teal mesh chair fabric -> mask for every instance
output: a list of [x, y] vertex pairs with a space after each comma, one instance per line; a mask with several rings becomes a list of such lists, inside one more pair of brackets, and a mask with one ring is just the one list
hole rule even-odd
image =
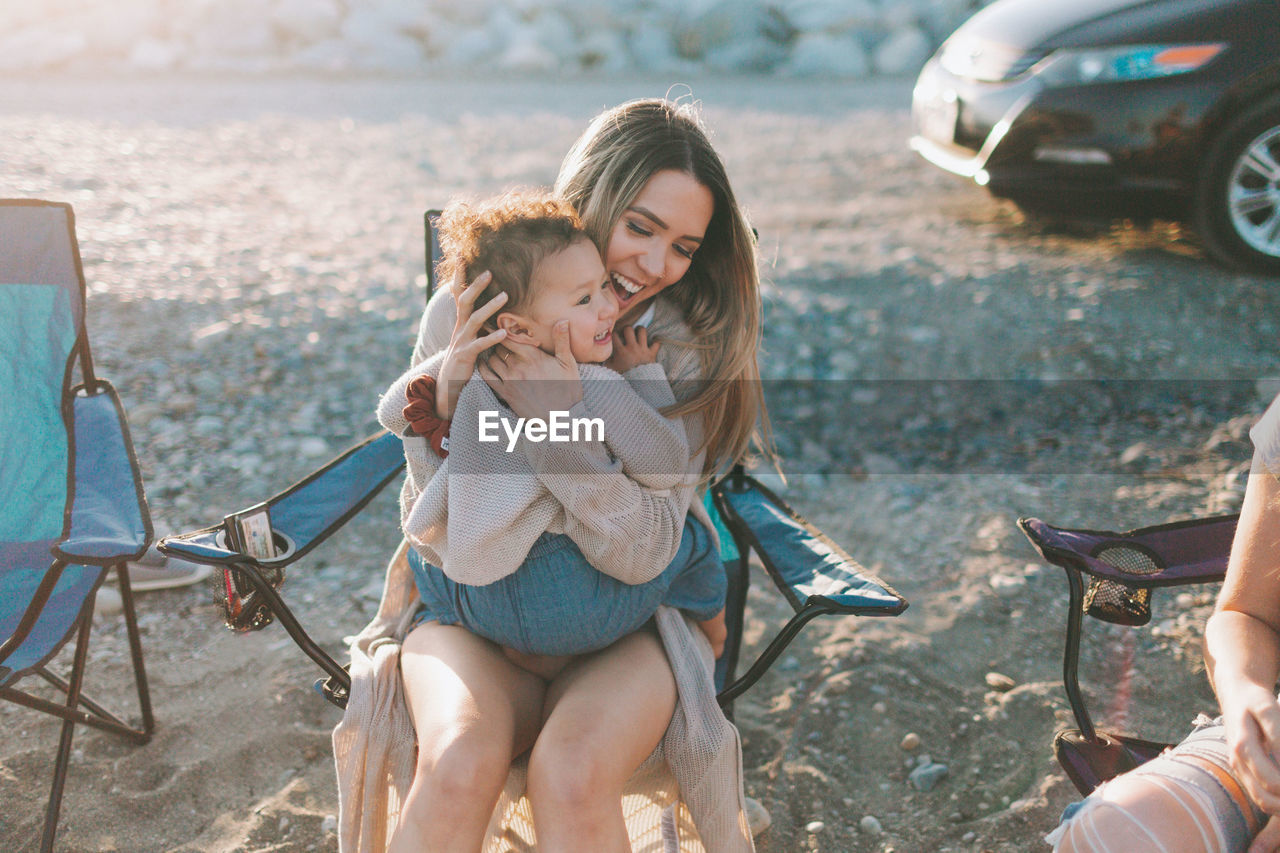
[[76, 333], [65, 290], [54, 285], [4, 282], [0, 292], [0, 388], [0, 434], [6, 437], [0, 444], [0, 487], [5, 495], [19, 497], [0, 502], [0, 542], [21, 542], [61, 538], [68, 486], [69, 437], [62, 410], [63, 389], [68, 360], [76, 343]]

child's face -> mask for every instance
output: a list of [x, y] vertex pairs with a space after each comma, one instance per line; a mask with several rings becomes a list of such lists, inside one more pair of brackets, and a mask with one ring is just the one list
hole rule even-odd
[[[570, 346], [573, 357], [578, 363], [600, 363], [612, 354], [612, 331], [618, 315], [618, 304], [598, 252], [589, 240], [581, 239], [562, 250], [543, 259], [535, 269], [529, 286], [533, 297], [523, 311], [505, 315], [512, 318], [506, 326], [511, 340], [535, 344], [547, 353], [555, 353], [553, 327], [561, 320], [568, 320]], [[501, 315], [498, 323], [504, 325]]]

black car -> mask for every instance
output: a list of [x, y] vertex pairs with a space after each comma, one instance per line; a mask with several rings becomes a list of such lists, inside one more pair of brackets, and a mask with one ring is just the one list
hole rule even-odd
[[1212, 256], [1231, 264], [1280, 272], [1280, 0], [996, 0], [957, 29], [923, 68], [913, 93], [914, 149], [935, 165], [971, 179], [1027, 209], [1170, 218], [1192, 222]]

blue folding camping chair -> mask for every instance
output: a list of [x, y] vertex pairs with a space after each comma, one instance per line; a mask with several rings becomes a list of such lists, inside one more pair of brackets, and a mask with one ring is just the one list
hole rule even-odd
[[[153, 531], [123, 410], [112, 385], [95, 375], [85, 323], [85, 284], [70, 205], [40, 201], [0, 200], [0, 430], [0, 489], [5, 497], [0, 506], [0, 698], [60, 717], [63, 723], [43, 831], [42, 851], [53, 849], [75, 724], [79, 723], [119, 734], [138, 744], [149, 741], [154, 725], [126, 561], [138, 559], [149, 547]], [[117, 571], [142, 726], [127, 724], [82, 693], [96, 593], [109, 569]], [[65, 700], [57, 703], [17, 688], [17, 683], [33, 674], [58, 690]], [[72, 635], [77, 638], [69, 677], [56, 676], [47, 666]]]
[[[871, 575], [848, 554], [740, 467], [710, 489], [707, 500], [712, 516], [722, 528], [722, 555], [729, 581], [726, 619], [728, 634], [724, 653], [715, 668], [718, 698], [728, 714], [732, 712], [732, 701], [755, 682], [811, 619], [826, 614], [886, 617], [901, 614], [909, 603], [886, 584]], [[405, 464], [400, 437], [382, 431], [361, 442], [306, 478], [260, 504], [249, 507], [201, 530], [163, 538], [159, 547], [166, 554], [223, 568], [222, 605], [227, 626], [238, 631], [256, 630], [278, 620], [293, 640], [327, 675], [315, 685], [331, 702], [345, 708], [350, 682], [348, 672], [307, 634], [279, 593], [286, 568], [311, 551], [364, 507], [386, 484], [398, 478]], [[749, 579], [749, 557], [753, 550], [792, 609], [792, 616], [741, 677], [737, 673]], [[269, 519], [275, 557], [253, 557], [234, 519], [257, 515]], [[428, 299], [436, 287], [435, 266], [441, 255], [435, 228], [440, 211], [432, 210], [425, 215]]]

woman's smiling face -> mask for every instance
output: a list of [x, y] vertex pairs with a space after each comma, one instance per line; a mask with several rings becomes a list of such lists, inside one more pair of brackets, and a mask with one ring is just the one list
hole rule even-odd
[[652, 175], [613, 228], [606, 251], [605, 265], [614, 287], [623, 321], [635, 319], [645, 302], [683, 277], [702, 242], [714, 211], [714, 200], [711, 191], [686, 172], [665, 169]]

